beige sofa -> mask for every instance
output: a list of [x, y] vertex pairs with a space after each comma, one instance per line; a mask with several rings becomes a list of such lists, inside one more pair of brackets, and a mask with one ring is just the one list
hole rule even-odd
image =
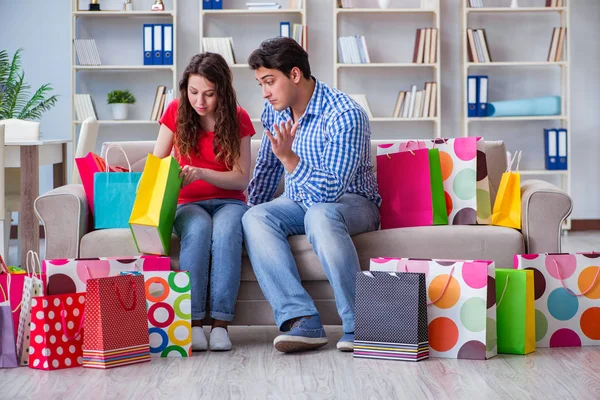
[[[426, 258], [474, 259], [493, 259], [498, 267], [512, 267], [513, 255], [518, 253], [560, 252], [560, 239], [562, 223], [572, 210], [572, 199], [565, 193], [547, 182], [530, 180], [522, 182], [522, 231], [494, 226], [445, 226], [406, 228], [383, 230], [358, 235], [353, 238], [359, 255], [362, 269], [368, 269], [370, 258], [384, 256]], [[35, 203], [36, 211], [45, 228], [46, 240], [46, 258], [83, 258], [107, 256], [131, 256], [137, 253], [130, 231], [126, 229], [93, 230], [83, 186], [70, 184], [53, 190], [40, 196]], [[325, 324], [339, 324], [332, 290], [317, 258], [305, 236], [291, 236], [289, 240], [305, 288], [314, 299]], [[262, 325], [274, 323], [271, 309], [264, 297], [253, 273], [250, 262], [244, 252], [242, 271], [242, 279], [234, 323], [245, 325]], [[501, 176], [506, 167], [506, 150], [503, 142], [486, 142], [486, 150], [492, 202], [495, 197]], [[120, 142], [121, 146], [129, 156], [134, 170], [142, 171], [146, 154], [153, 151], [154, 142]], [[179, 239], [173, 234], [172, 255], [172, 269], [178, 269]], [[115, 164], [126, 166], [124, 157], [115, 152]], [[259, 141], [252, 141], [253, 161], [258, 151]], [[374, 166], [376, 145], [384, 141], [372, 141], [372, 154]], [[105, 150], [110, 143], [104, 143], [102, 154]], [[282, 192], [283, 185], [279, 186], [278, 194]]]

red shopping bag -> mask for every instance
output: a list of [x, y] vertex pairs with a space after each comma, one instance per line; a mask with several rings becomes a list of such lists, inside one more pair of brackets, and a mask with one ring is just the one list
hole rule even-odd
[[433, 213], [432, 194], [430, 172], [429, 153], [427, 149], [419, 149], [396, 153], [377, 155], [377, 177], [379, 192], [382, 198], [382, 204], [380, 208], [381, 222], [381, 228], [386, 229], [402, 227], [423, 226], [433, 226]]
[[74, 293], [51, 296], [41, 296], [32, 298], [32, 310], [30, 330], [29, 367], [34, 369], [53, 370], [77, 367], [81, 366], [83, 361], [82, 356], [84, 314], [86, 293]]
[[126, 365], [150, 361], [150, 354], [148, 324], [144, 277], [140, 275], [129, 275], [87, 280], [86, 312], [83, 351], [83, 367], [105, 369]]

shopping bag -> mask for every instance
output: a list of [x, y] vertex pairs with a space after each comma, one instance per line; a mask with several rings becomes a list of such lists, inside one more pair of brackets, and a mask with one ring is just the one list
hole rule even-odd
[[[107, 167], [107, 172], [99, 172], [94, 174], [94, 223], [95, 229], [120, 228], [125, 228], [129, 229], [129, 220], [135, 199], [138, 183], [141, 177], [142, 172], [110, 172], [110, 168]], [[111, 149], [116, 148], [123, 152], [127, 161], [129, 170], [131, 170], [131, 166], [125, 152], [118, 146], [112, 145], [107, 148], [106, 155], [107, 165], [108, 167], [108, 156]]]
[[448, 225], [448, 218], [446, 201], [441, 170], [440, 158], [438, 149], [429, 149], [430, 174], [432, 195], [433, 221], [433, 225]]
[[19, 320], [19, 325], [17, 339], [17, 357], [21, 366], [28, 365], [29, 359], [30, 333], [31, 312], [32, 300], [37, 297], [44, 295], [44, 283], [39, 274], [40, 268], [39, 256], [34, 251], [29, 251], [26, 255], [26, 264], [27, 274], [24, 281], [23, 291], [21, 305], [21, 314]]
[[175, 159], [171, 156], [161, 159], [149, 153], [145, 166], [135, 200], [129, 223], [139, 253], [162, 255], [169, 255], [171, 238], [179, 194], [182, 182], [180, 175], [181, 168]]
[[82, 259], [66, 259], [44, 260], [42, 263], [42, 271], [46, 274], [47, 278], [46, 294], [53, 295], [69, 293], [86, 292], [86, 281], [91, 278], [99, 278], [104, 277], [117, 276], [123, 271], [170, 271], [170, 258], [146, 255], [125, 258], [109, 257]]
[[397, 273], [362, 271], [357, 273], [356, 287], [354, 358], [369, 358], [414, 361], [419, 361], [429, 357], [425, 277], [424, 273]]
[[4, 262], [0, 254], [0, 286], [6, 288], [12, 315], [12, 324], [14, 332], [14, 340], [16, 341], [18, 334], [19, 321], [21, 312], [21, 302], [23, 294], [23, 287], [26, 274], [25, 270], [18, 269], [18, 273], [14, 270], [9, 270], [9, 268]]
[[429, 158], [428, 149], [421, 149], [388, 154], [386, 149], [378, 146], [378, 152], [384, 153], [377, 155], [377, 173], [378, 189], [382, 199], [382, 204], [380, 208], [381, 224], [381, 229], [388, 229], [401, 227], [424, 226], [431, 226], [433, 222], [433, 210]]
[[89, 368], [106, 369], [126, 365], [150, 361], [148, 322], [143, 276], [120, 276], [87, 280], [86, 311], [84, 327], [83, 366]]
[[32, 299], [31, 340], [29, 351], [29, 367], [34, 369], [55, 370], [82, 366], [83, 361], [82, 356], [83, 334], [83, 324], [85, 316], [85, 293], [74, 293], [54, 296], [43, 296]]
[[577, 253], [575, 254], [524, 254], [515, 256], [515, 269], [533, 270], [534, 276], [536, 348], [547, 347], [596, 346], [600, 345], [600, 253]]
[[485, 142], [483, 137], [477, 137], [476, 147], [477, 149], [477, 158], [476, 175], [477, 179], [476, 188], [477, 212], [477, 224], [482, 225], [488, 225], [492, 223], [491, 216], [492, 212], [490, 191], [489, 178], [487, 166], [487, 159], [485, 147]]
[[534, 275], [532, 270], [496, 269], [496, 292], [497, 304], [496, 308], [498, 347], [498, 353], [511, 354], [528, 354], [536, 350], [534, 291]]
[[0, 295], [4, 296], [0, 300], [0, 369], [5, 368], [12, 368], [20, 366], [17, 359], [14, 331], [13, 326], [12, 311], [7, 293], [2, 285], [0, 283]]
[[488, 359], [497, 355], [495, 263], [491, 261], [435, 260], [400, 258], [375, 258], [370, 261], [370, 271], [383, 271], [425, 273], [427, 285], [427, 306], [429, 351], [431, 357], [471, 359]]
[[[519, 168], [522, 152], [518, 151], [514, 155], [506, 171], [502, 175], [493, 209], [492, 220], [492, 225], [503, 226], [517, 229], [521, 229], [521, 200], [520, 177]], [[516, 158], [517, 161], [515, 171], [511, 169]]]
[[[104, 159], [94, 153], [90, 152], [85, 157], [75, 158], [76, 164], [86, 196], [90, 210], [94, 214], [94, 174], [98, 172], [106, 172], [106, 164]], [[118, 166], [114, 166], [109, 169], [115, 172], [130, 172], [126, 169]]]
[[192, 333], [191, 326], [191, 290], [189, 273], [185, 271], [171, 271], [169, 272], [144, 272], [146, 297], [148, 308], [148, 323], [150, 347], [151, 357], [186, 357], [191, 356]]

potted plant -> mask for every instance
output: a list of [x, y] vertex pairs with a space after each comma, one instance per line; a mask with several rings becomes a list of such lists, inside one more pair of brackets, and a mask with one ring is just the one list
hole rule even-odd
[[127, 119], [128, 109], [128, 104], [135, 104], [136, 99], [132, 93], [128, 90], [114, 90], [109, 92], [107, 98], [107, 104], [110, 104], [112, 108], [113, 119], [118, 120], [123, 120]]
[[43, 112], [47, 111], [53, 107], [59, 99], [55, 95], [45, 98], [53, 89], [50, 84], [44, 84], [36, 90], [32, 97], [29, 97], [29, 90], [32, 87], [24, 81], [24, 73], [21, 69], [21, 55], [22, 49], [18, 49], [13, 56], [11, 61], [6, 50], [0, 51], [0, 120], [11, 119], [18, 119], [27, 120], [40, 119]]

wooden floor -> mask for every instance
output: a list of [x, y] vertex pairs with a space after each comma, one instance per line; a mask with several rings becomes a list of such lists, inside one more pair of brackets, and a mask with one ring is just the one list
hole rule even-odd
[[[459, 399], [600, 399], [600, 347], [539, 349], [528, 356], [501, 355], [487, 361], [478, 361], [443, 359], [430, 359], [417, 363], [353, 359], [351, 354], [338, 352], [334, 344], [341, 335], [340, 326], [326, 327], [331, 342], [324, 348], [313, 352], [295, 355], [280, 354], [272, 348], [272, 342], [277, 333], [275, 327], [231, 327], [234, 350], [226, 353], [195, 353], [192, 359], [163, 359], [140, 365], [101, 371], [79, 368], [49, 372], [25, 368], [0, 370], [0, 399], [82, 399], [86, 400], [105, 399], [266, 399]], [[564, 238], [564, 251], [600, 251], [600, 233], [570, 234]]]

